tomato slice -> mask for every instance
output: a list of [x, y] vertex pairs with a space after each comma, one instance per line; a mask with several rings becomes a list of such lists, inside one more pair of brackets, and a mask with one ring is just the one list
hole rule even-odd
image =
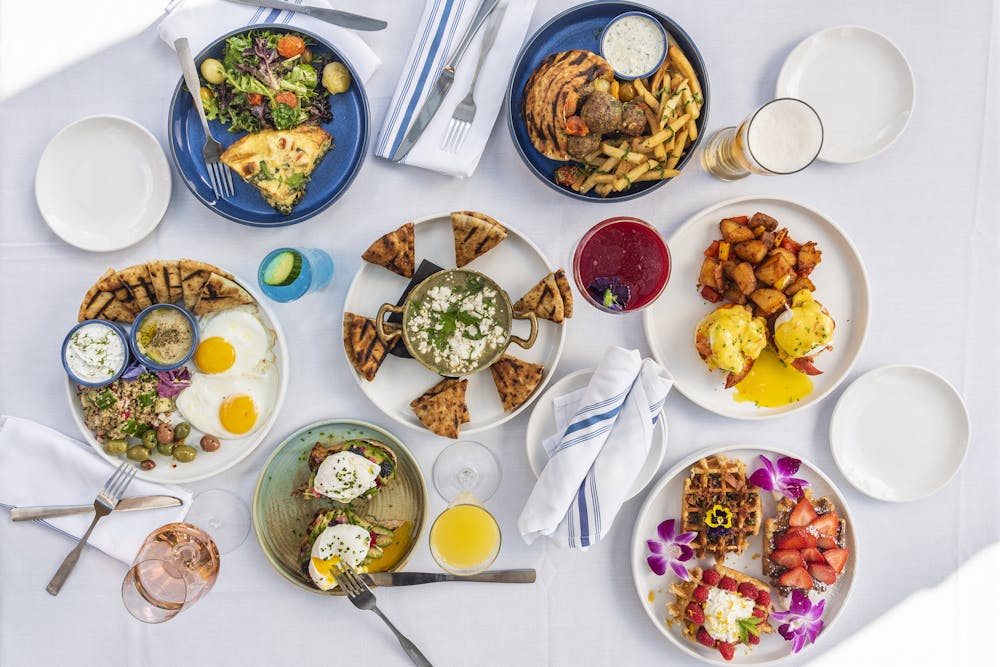
[[291, 107], [296, 107], [298, 103], [298, 99], [296, 95], [289, 91], [283, 91], [275, 96], [275, 103], [283, 103]]

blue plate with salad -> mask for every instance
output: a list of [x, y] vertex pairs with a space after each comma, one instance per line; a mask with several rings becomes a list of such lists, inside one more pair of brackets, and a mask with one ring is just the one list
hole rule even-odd
[[[359, 171], [367, 147], [370, 123], [368, 102], [362, 83], [351, 66], [333, 46], [313, 33], [280, 25], [266, 24], [234, 31], [217, 39], [195, 58], [202, 86], [200, 92], [212, 135], [226, 150], [239, 141], [239, 145], [222, 157], [234, 170], [235, 197], [216, 199], [201, 152], [206, 139], [192, 99], [181, 78], [174, 92], [169, 114], [171, 153], [186, 185], [201, 202], [229, 220], [252, 226], [273, 227], [299, 223], [325, 210], [347, 190]], [[267, 156], [281, 155], [277, 147], [287, 146], [305, 155], [298, 159], [307, 166], [291, 169], [294, 159], [267, 165]], [[304, 151], [293, 142], [300, 132]], [[317, 133], [327, 141], [316, 142]]]

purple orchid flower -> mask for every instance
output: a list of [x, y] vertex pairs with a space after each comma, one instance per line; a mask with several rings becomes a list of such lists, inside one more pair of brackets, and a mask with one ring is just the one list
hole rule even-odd
[[696, 536], [696, 532], [687, 532], [674, 535], [675, 520], [669, 519], [660, 523], [656, 529], [660, 540], [652, 539], [647, 541], [647, 546], [652, 553], [647, 559], [647, 563], [654, 573], [661, 576], [665, 574], [668, 565], [677, 576], [684, 581], [688, 581], [690, 577], [686, 567], [681, 563], [692, 558], [694, 553], [689, 544]]
[[761, 454], [759, 457], [765, 466], [754, 471], [749, 478], [749, 482], [761, 489], [785, 496], [794, 500], [800, 499], [803, 495], [803, 488], [809, 485], [808, 481], [794, 476], [800, 466], [801, 460], [790, 457], [782, 457], [774, 463]]
[[782, 624], [778, 628], [779, 633], [787, 641], [792, 641], [792, 654], [798, 653], [807, 643], [814, 644], [824, 625], [822, 618], [826, 600], [813, 604], [806, 593], [796, 588], [792, 593], [791, 603], [788, 611], [776, 611], [771, 613], [771, 619]]
[[191, 385], [190, 372], [186, 366], [169, 371], [162, 371], [157, 373], [158, 380], [157, 391], [161, 397], [174, 397], [186, 388]]

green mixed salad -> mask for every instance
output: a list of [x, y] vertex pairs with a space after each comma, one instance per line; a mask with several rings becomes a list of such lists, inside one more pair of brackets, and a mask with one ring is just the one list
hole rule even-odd
[[308, 122], [324, 123], [332, 120], [328, 93], [333, 94], [346, 91], [350, 85], [350, 72], [343, 63], [327, 62], [319, 55], [314, 55], [305, 39], [297, 33], [283, 33], [264, 30], [241, 33], [226, 39], [221, 59], [207, 58], [200, 67], [203, 83], [200, 94], [207, 117], [229, 125], [229, 132], [245, 131], [256, 132], [266, 129], [286, 130]]

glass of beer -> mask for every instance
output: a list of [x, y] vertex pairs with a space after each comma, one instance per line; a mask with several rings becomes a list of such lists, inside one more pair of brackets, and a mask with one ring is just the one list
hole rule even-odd
[[803, 101], [795, 98], [780, 98], [768, 102], [754, 111], [738, 126], [724, 128], [714, 133], [705, 144], [701, 154], [701, 163], [704, 169], [717, 178], [729, 181], [741, 179], [752, 173], [763, 175], [783, 175], [795, 173], [808, 167], [818, 156], [823, 144], [823, 126], [820, 117], [812, 107]]

